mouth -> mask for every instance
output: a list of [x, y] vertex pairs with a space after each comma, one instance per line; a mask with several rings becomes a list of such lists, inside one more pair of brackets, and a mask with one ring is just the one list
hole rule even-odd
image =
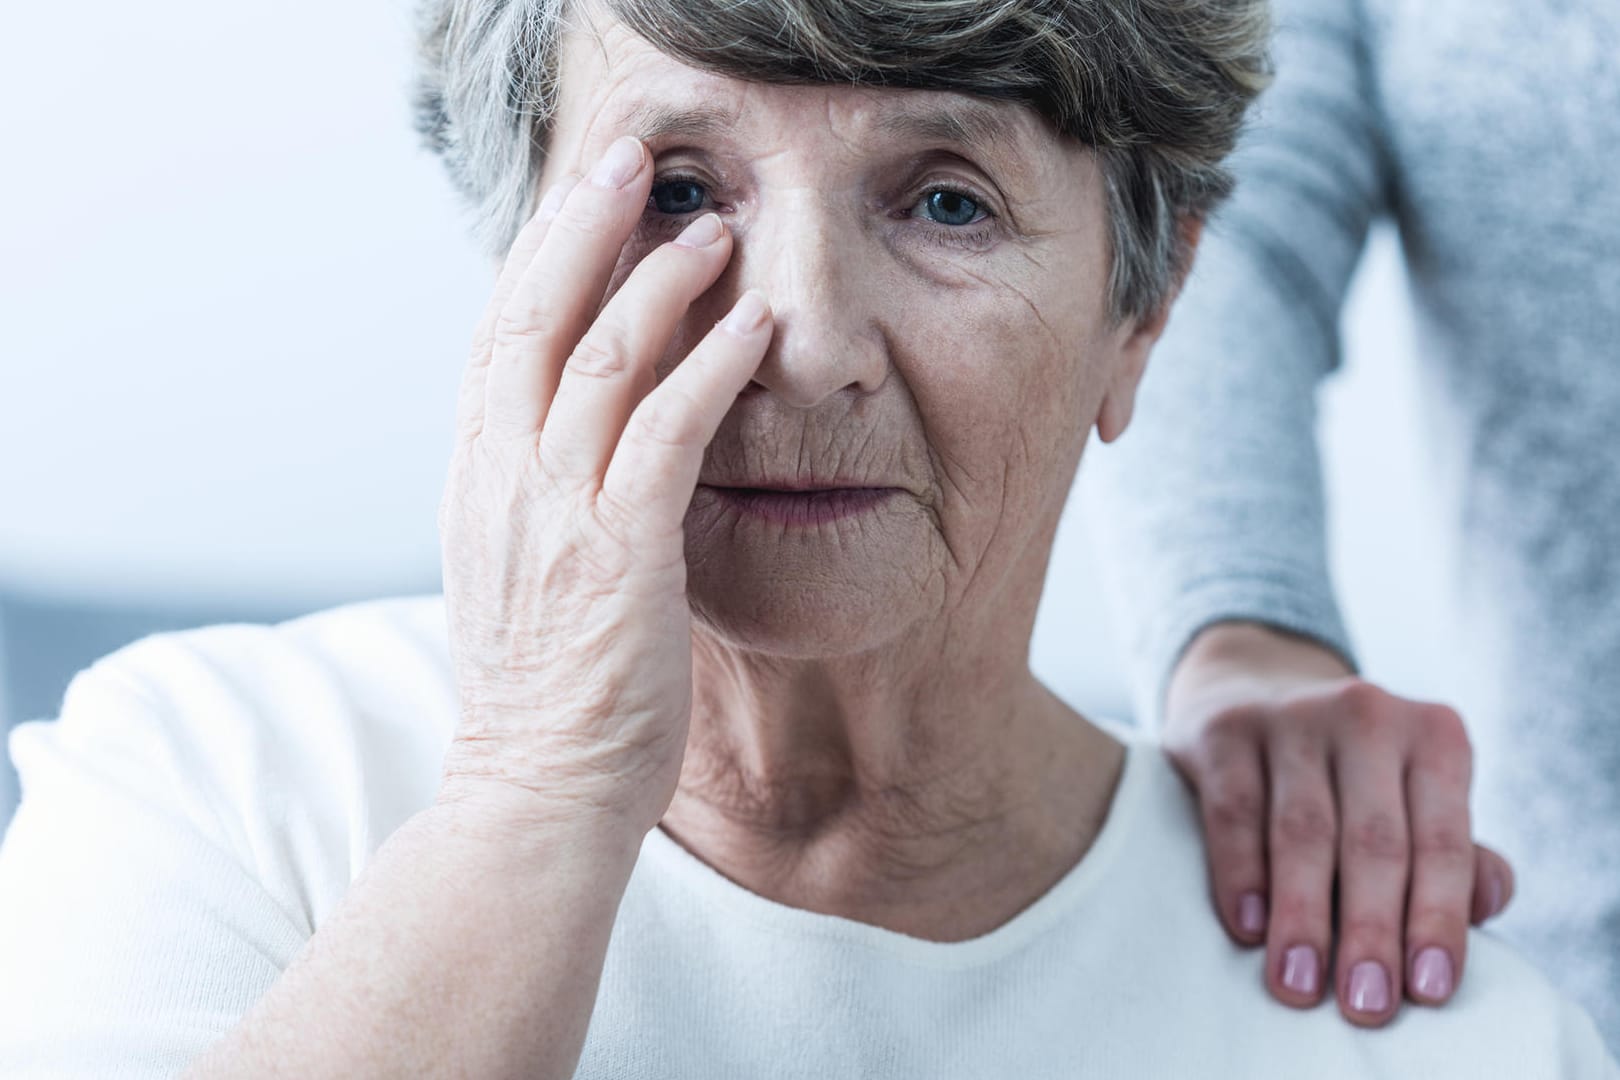
[[713, 492], [722, 503], [740, 515], [792, 526], [818, 525], [871, 512], [905, 489], [894, 487], [854, 486], [802, 487], [778, 486], [748, 487], [704, 484], [700, 486]]

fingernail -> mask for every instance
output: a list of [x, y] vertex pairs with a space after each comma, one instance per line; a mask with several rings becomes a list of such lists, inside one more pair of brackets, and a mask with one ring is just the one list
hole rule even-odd
[[721, 220], [717, 214], [710, 212], [692, 222], [679, 234], [674, 242], [679, 245], [694, 248], [706, 247], [719, 239], [723, 231]]
[[1376, 1014], [1388, 1009], [1390, 991], [1388, 975], [1382, 965], [1374, 961], [1362, 961], [1352, 968], [1349, 981], [1349, 1007], [1359, 1012]]
[[1453, 973], [1449, 954], [1441, 948], [1431, 946], [1420, 951], [1414, 961], [1412, 979], [1413, 990], [1420, 996], [1431, 999], [1443, 999], [1450, 995], [1453, 985]]
[[764, 323], [768, 308], [762, 295], [757, 290], [749, 289], [724, 320], [725, 327], [734, 333], [747, 334], [757, 329]]
[[1264, 931], [1266, 919], [1266, 907], [1264, 898], [1258, 892], [1248, 892], [1241, 896], [1238, 909], [1238, 922], [1240, 930], [1247, 935], [1256, 935]]
[[643, 153], [640, 141], [631, 136], [622, 136], [613, 143], [591, 174], [590, 180], [598, 186], [616, 189], [623, 188], [640, 170], [643, 163]]
[[1492, 875], [1488, 887], [1488, 896], [1489, 906], [1485, 917], [1490, 918], [1497, 914], [1502, 907], [1504, 887], [1500, 876]]
[[557, 215], [568, 193], [577, 182], [577, 177], [569, 176], [561, 179], [553, 184], [546, 193], [538, 209], [536, 216], [542, 220], [549, 220]]
[[1285, 952], [1282, 982], [1285, 987], [1300, 994], [1308, 995], [1316, 993], [1319, 973], [1319, 961], [1315, 950], [1309, 946], [1295, 945]]

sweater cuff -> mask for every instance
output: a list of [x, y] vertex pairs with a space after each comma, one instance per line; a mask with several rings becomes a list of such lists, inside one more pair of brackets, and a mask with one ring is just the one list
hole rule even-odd
[[1219, 622], [1246, 621], [1265, 624], [1312, 640], [1337, 654], [1355, 673], [1360, 671], [1343, 622], [1332, 595], [1306, 575], [1271, 572], [1214, 577], [1190, 586], [1170, 608], [1151, 620], [1135, 651], [1134, 706], [1139, 725], [1154, 731], [1161, 730], [1165, 698], [1174, 668], [1194, 638], [1206, 627]]

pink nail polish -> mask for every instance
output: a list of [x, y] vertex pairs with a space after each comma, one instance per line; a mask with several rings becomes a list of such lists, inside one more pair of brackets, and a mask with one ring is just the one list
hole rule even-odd
[[1349, 1007], [1355, 1011], [1372, 1014], [1382, 1013], [1388, 1008], [1390, 992], [1389, 979], [1384, 967], [1375, 961], [1362, 961], [1352, 968], [1348, 987]]
[[1257, 935], [1264, 931], [1267, 913], [1264, 897], [1257, 892], [1250, 891], [1241, 896], [1238, 908], [1238, 928], [1247, 935]]
[[1297, 945], [1288, 949], [1284, 955], [1284, 963], [1281, 981], [1285, 987], [1297, 993], [1307, 995], [1316, 993], [1319, 974], [1319, 961], [1315, 950], [1309, 946]]
[[1419, 951], [1413, 963], [1412, 984], [1414, 992], [1420, 996], [1433, 1000], [1444, 999], [1451, 993], [1453, 985], [1453, 972], [1449, 954], [1441, 948], [1432, 946]]

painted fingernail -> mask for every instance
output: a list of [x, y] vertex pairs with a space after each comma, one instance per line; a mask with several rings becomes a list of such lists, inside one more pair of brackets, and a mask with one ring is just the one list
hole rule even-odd
[[643, 162], [643, 152], [640, 141], [631, 136], [622, 136], [613, 143], [591, 174], [590, 180], [598, 186], [615, 189], [623, 188], [641, 169]]
[[764, 323], [768, 308], [762, 294], [750, 288], [724, 320], [724, 326], [733, 333], [748, 334], [759, 328]]
[[1486, 918], [1494, 917], [1502, 908], [1504, 887], [1500, 876], [1492, 875], [1488, 887], [1488, 898], [1489, 906], [1486, 914]]
[[567, 176], [557, 181], [549, 188], [541, 202], [536, 215], [542, 221], [551, 219], [557, 216], [567, 195], [577, 183], [577, 176]]
[[721, 220], [717, 214], [710, 212], [692, 222], [679, 234], [674, 242], [679, 245], [694, 248], [706, 247], [719, 239], [723, 231]]
[[1257, 935], [1264, 931], [1266, 920], [1266, 906], [1264, 898], [1257, 892], [1247, 892], [1240, 899], [1238, 909], [1238, 922], [1240, 930], [1246, 935]]
[[1374, 961], [1362, 961], [1352, 968], [1349, 981], [1349, 1007], [1358, 1012], [1376, 1014], [1388, 1009], [1390, 992], [1389, 979], [1382, 965]]
[[1319, 963], [1316, 951], [1308, 945], [1297, 945], [1288, 949], [1284, 955], [1282, 982], [1285, 987], [1300, 994], [1308, 995], [1316, 993], [1318, 984], [1319, 970]]
[[1413, 962], [1412, 985], [1415, 993], [1427, 999], [1443, 999], [1450, 995], [1453, 985], [1453, 972], [1449, 954], [1441, 948], [1431, 946], [1420, 951]]

